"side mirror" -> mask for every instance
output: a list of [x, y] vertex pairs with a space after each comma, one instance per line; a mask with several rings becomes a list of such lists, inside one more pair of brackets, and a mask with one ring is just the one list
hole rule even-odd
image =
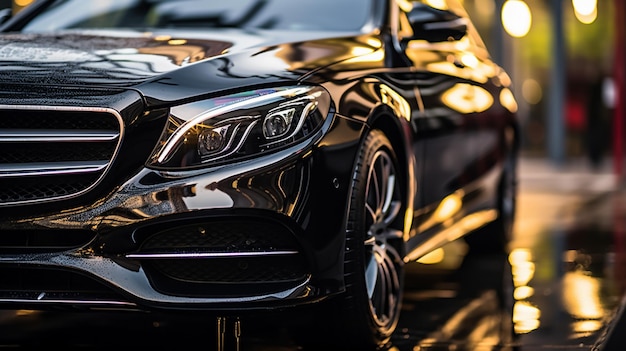
[[459, 40], [467, 34], [468, 23], [466, 18], [457, 15], [450, 11], [437, 9], [424, 4], [415, 2], [412, 10], [406, 15], [413, 30], [414, 35], [404, 40], [426, 40], [430, 42], [442, 42], [452, 40]]
[[12, 9], [10, 8], [3, 8], [5, 9], [0, 9], [0, 24], [2, 24], [12, 17]]

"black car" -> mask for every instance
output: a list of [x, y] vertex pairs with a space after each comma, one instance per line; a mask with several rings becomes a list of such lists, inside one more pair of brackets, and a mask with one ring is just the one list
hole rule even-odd
[[465, 240], [473, 252], [506, 252], [515, 211], [517, 154], [519, 141], [515, 102], [508, 75], [492, 61], [478, 33], [457, 1], [337, 0], [119, 0], [113, 1], [41, 0], [8, 17], [0, 28], [0, 307], [10, 309], [128, 309], [233, 313], [282, 310], [315, 304], [308, 341], [316, 342], [315, 331], [336, 331], [346, 345], [374, 348], [388, 341], [399, 320], [406, 265], [454, 240]]

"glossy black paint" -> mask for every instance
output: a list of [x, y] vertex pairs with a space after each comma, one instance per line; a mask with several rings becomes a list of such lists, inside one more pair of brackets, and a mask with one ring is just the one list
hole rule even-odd
[[[430, 24], [465, 19], [454, 7], [444, 13], [453, 17], [433, 17], [415, 26], [413, 35], [407, 34], [406, 15], [395, 1], [375, 3], [387, 9], [371, 16], [376, 29], [336, 33], [222, 29], [218, 30], [156, 29], [148, 33], [136, 30], [93, 30], [45, 33], [18, 33], [44, 0], [5, 24], [0, 39], [0, 147], [8, 151], [17, 146], [2, 137], [14, 132], [9, 123], [23, 110], [100, 109], [118, 114], [121, 125], [118, 149], [99, 181], [81, 193], [49, 199], [15, 202], [0, 197], [0, 269], [11, 271], [11, 283], [0, 287], [0, 305], [44, 308], [73, 307], [201, 309], [240, 311], [284, 307], [314, 302], [346, 292], [345, 234], [357, 159], [365, 137], [371, 129], [384, 132], [396, 156], [402, 203], [398, 209], [402, 243], [397, 249], [406, 263], [484, 226], [498, 217], [499, 184], [507, 158], [515, 159], [518, 139], [514, 100], [508, 89], [508, 77], [488, 56], [472, 27], [463, 22], [448, 31], [421, 32]], [[272, 152], [230, 164], [190, 169], [168, 169], [150, 166], [172, 107], [254, 89], [300, 85], [319, 85], [331, 95], [331, 106], [321, 126], [305, 139]], [[145, 258], [154, 233], [173, 239], [165, 244], [175, 255], [190, 249], [174, 240], [180, 236], [194, 242], [192, 250], [202, 252], [204, 234], [212, 228], [229, 228], [241, 224], [240, 233], [256, 234], [252, 228], [272, 227], [270, 247], [298, 253], [282, 280], [267, 282], [255, 277], [225, 290], [222, 283], [200, 283], [180, 272], [164, 273], [153, 265], [173, 263], [167, 257]], [[30, 268], [91, 278], [98, 287], [78, 294], [73, 285], [58, 288], [34, 274], [30, 282]], [[190, 267], [203, 267], [207, 260], [190, 257]], [[0, 176], [11, 173], [2, 167], [23, 161], [0, 162]], [[201, 275], [221, 270], [222, 266], [208, 266]], [[456, 39], [434, 42], [445, 33]], [[246, 259], [239, 258], [241, 270], [249, 269]], [[65, 238], [76, 232], [76, 243]]]

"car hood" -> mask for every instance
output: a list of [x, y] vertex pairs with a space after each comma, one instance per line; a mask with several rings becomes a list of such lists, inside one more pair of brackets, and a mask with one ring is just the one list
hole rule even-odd
[[3, 82], [8, 79], [14, 82], [69, 85], [99, 84], [116, 85], [133, 85], [155, 76], [177, 69], [185, 65], [222, 54], [233, 46], [232, 42], [217, 40], [197, 40], [180, 38], [149, 36], [130, 33], [126, 35], [75, 33], [59, 33], [55, 34], [7, 34], [0, 36], [0, 78]]
[[[352, 37], [327, 39], [314, 33], [301, 34], [264, 32], [260, 33], [231, 30], [224, 30], [207, 37], [206, 33], [190, 32], [145, 33], [130, 31], [98, 31], [80, 32], [72, 31], [49, 34], [30, 34], [8, 33], [0, 36], [0, 85], [11, 84], [64, 87], [71, 86], [134, 88], [154, 102], [175, 100], [207, 92], [210, 86], [213, 91], [231, 89], [244, 85], [263, 84], [284, 80], [294, 81], [314, 70], [353, 57], [355, 44], [362, 48], [356, 52], [366, 54], [376, 49]], [[164, 87], [179, 86], [181, 90], [170, 89], [164, 94]]]

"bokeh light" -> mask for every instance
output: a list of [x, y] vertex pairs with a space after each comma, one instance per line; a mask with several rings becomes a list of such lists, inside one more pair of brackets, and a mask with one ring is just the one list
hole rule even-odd
[[505, 31], [510, 35], [514, 37], [523, 37], [529, 32], [532, 21], [532, 15], [529, 7], [523, 0], [507, 0], [503, 5], [501, 17]]
[[525, 101], [533, 105], [537, 104], [541, 101], [543, 93], [542, 88], [538, 81], [529, 78], [523, 81], [522, 88], [522, 95]]

